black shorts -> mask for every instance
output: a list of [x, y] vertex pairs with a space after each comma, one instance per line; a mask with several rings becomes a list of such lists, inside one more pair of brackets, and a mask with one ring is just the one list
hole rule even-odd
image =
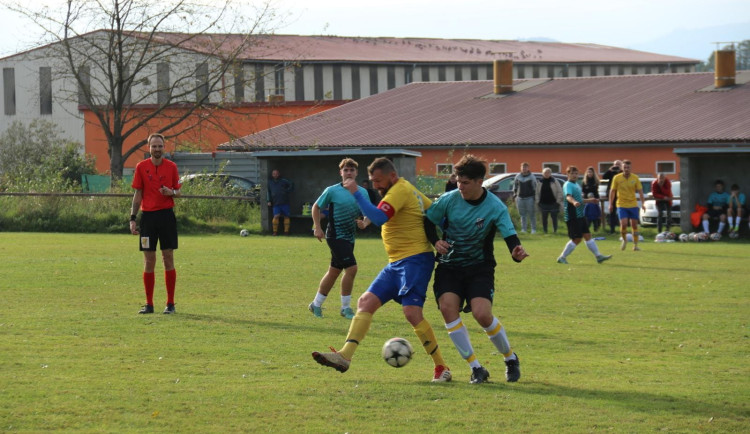
[[178, 240], [176, 218], [172, 208], [162, 210], [143, 212], [140, 221], [140, 226], [139, 249], [142, 251], [156, 251], [157, 241], [160, 246], [161, 250], [178, 249]]
[[434, 276], [433, 291], [439, 308], [439, 297], [445, 293], [453, 293], [459, 296], [461, 300], [459, 307], [465, 303], [469, 305], [472, 298], [479, 297], [489, 299], [492, 303], [494, 295], [494, 266], [487, 264], [481, 264], [465, 267], [449, 267], [439, 263], [435, 271]]
[[347, 240], [339, 239], [325, 239], [331, 252], [331, 258], [330, 267], [338, 269], [345, 269], [355, 265], [357, 265], [353, 250], [355, 245]]
[[715, 209], [712, 207], [708, 209], [707, 214], [708, 214], [710, 218], [718, 218], [722, 215], [726, 214], [727, 212], [728, 206], [724, 206], [720, 208], [722, 209]]
[[573, 219], [566, 222], [567, 227], [568, 231], [568, 235], [571, 240], [574, 239], [583, 238], [584, 234], [590, 234], [589, 226], [585, 218], [577, 217]]

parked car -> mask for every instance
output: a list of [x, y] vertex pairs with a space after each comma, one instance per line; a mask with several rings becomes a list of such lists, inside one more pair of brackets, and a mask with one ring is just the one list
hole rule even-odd
[[201, 173], [185, 175], [180, 178], [182, 189], [185, 194], [206, 194], [206, 192], [214, 192], [214, 186], [221, 195], [230, 196], [246, 196], [252, 198], [255, 203], [260, 203], [260, 184], [248, 179], [234, 175], [219, 173], [211, 174]]
[[[513, 196], [513, 182], [518, 172], [506, 173], [494, 176], [484, 181], [483, 186], [490, 192], [494, 194], [504, 202], [506, 202]], [[567, 176], [561, 174], [553, 173], [552, 177], [558, 181], [561, 187], [567, 181]], [[541, 173], [533, 173], [540, 182], [543, 177]]]
[[[641, 210], [640, 222], [642, 226], [653, 226], [657, 225], [657, 214], [656, 202], [650, 191], [646, 196], [645, 205], [645, 211]], [[671, 185], [673, 197], [671, 212], [672, 224], [674, 226], [679, 226], [680, 222], [680, 181], [672, 181]]]

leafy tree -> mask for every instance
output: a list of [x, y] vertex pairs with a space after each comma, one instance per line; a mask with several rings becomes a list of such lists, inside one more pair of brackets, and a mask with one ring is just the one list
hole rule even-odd
[[95, 162], [91, 156], [81, 155], [82, 145], [60, 137], [58, 133], [59, 127], [54, 123], [43, 120], [33, 120], [28, 126], [16, 120], [0, 137], [0, 176], [4, 185], [17, 189], [26, 189], [38, 186], [43, 190], [55, 190], [52, 186], [66, 188], [81, 185], [81, 174], [96, 174]]
[[[733, 47], [734, 44], [721, 47], [722, 50], [725, 50], [734, 48], [736, 52], [736, 70], [750, 70], [750, 40], [744, 40]], [[700, 65], [698, 69], [700, 71], [715, 71], [715, 52], [712, 52], [708, 60]]]
[[[16, 0], [9, 8], [24, 15], [45, 32], [47, 45], [40, 54], [58, 62], [54, 72], [73, 85], [62, 87], [68, 94], [55, 96], [68, 99], [75, 111], [80, 105], [91, 111], [107, 138], [113, 184], [122, 177], [124, 161], [145, 144], [145, 137], [125, 150], [125, 141], [146, 125], [155, 125], [170, 138], [196, 127], [202, 122], [209, 122], [237, 83], [242, 86], [253, 78], [237, 72], [241, 65], [240, 58], [251, 47], [258, 45], [257, 36], [269, 32], [277, 19], [269, 0], [262, 0], [255, 6], [241, 0], [66, 0], [63, 7], [43, 7], [35, 10], [36, 3]], [[196, 113], [200, 121], [194, 121]]]

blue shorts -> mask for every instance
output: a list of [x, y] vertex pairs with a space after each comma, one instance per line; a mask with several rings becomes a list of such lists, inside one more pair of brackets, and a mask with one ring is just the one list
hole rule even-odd
[[273, 208], [273, 216], [282, 215], [288, 217], [290, 216], [290, 205], [288, 204], [284, 204], [282, 205], [274, 205]]
[[617, 208], [619, 220], [626, 219], [632, 219], [639, 220], [639, 214], [640, 208], [636, 207], [630, 208]]
[[425, 252], [390, 263], [382, 270], [371, 284], [367, 291], [376, 295], [383, 305], [391, 299], [404, 306], [416, 306], [423, 307], [426, 297], [427, 290], [434, 266], [434, 254], [430, 252]]

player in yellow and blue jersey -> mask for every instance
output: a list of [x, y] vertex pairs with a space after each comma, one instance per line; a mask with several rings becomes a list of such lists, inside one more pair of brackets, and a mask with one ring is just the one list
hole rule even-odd
[[376, 206], [371, 203], [367, 195], [360, 192], [354, 179], [346, 179], [342, 185], [352, 193], [364, 215], [373, 223], [382, 227], [381, 234], [389, 262], [373, 281], [368, 289], [358, 300], [357, 311], [351, 323], [344, 346], [338, 351], [312, 353], [313, 358], [319, 363], [345, 373], [349, 368], [352, 357], [368, 331], [374, 314], [382, 305], [391, 300], [401, 304], [404, 315], [413, 328], [423, 347], [433, 360], [435, 366], [432, 381], [439, 382], [450, 381], [452, 377], [439, 349], [433, 329], [423, 315], [423, 307], [434, 264], [433, 248], [426, 234], [426, 230], [434, 231], [434, 225], [424, 218], [424, 210], [431, 205], [431, 201], [404, 178], [400, 178], [393, 163], [386, 158], [381, 157], [373, 161], [368, 170], [373, 187], [381, 193], [382, 201]]
[[465, 303], [467, 307], [464, 311], [470, 311], [496, 348], [505, 358], [507, 382], [516, 382], [520, 377], [520, 361], [511, 348], [505, 329], [492, 312], [494, 293], [494, 275], [496, 264], [494, 253], [494, 240], [496, 232], [500, 232], [515, 262], [521, 262], [527, 255], [517, 235], [506, 206], [502, 201], [481, 186], [486, 172], [486, 162], [472, 155], [465, 155], [454, 167], [458, 189], [440, 196], [427, 211], [427, 217], [442, 228], [443, 238], [434, 242], [438, 253], [438, 265], [436, 269], [433, 289], [449, 335], [459, 353], [469, 364], [472, 370], [470, 383], [476, 384], [486, 382], [489, 378], [489, 373], [476, 358], [467, 329], [460, 316], [461, 306]]

